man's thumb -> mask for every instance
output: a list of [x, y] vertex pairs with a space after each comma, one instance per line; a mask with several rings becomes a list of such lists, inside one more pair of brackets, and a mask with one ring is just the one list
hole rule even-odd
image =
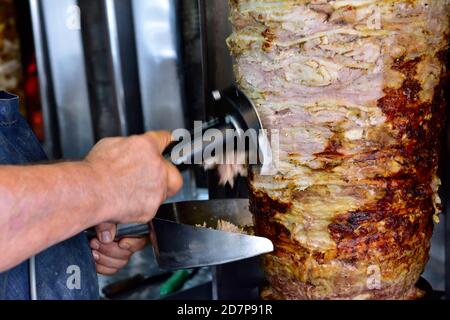
[[99, 241], [105, 244], [108, 244], [113, 242], [115, 237], [116, 231], [116, 224], [112, 223], [102, 223], [97, 226], [96, 227], [97, 237]]

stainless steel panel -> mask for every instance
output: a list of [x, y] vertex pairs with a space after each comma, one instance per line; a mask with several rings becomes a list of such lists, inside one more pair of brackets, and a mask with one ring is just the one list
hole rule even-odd
[[[136, 49], [134, 23], [132, 8], [132, 4], [133, 0], [106, 0], [106, 17], [108, 26], [115, 25], [116, 35], [113, 32], [114, 27], [108, 28], [111, 57], [111, 61], [113, 73], [114, 87], [116, 94], [117, 100], [121, 100], [117, 107], [119, 113], [124, 114], [120, 117], [126, 121], [126, 125], [122, 127], [125, 135], [138, 134], [143, 132], [143, 119], [140, 88], [137, 84], [139, 81], [139, 74]], [[116, 11], [110, 14], [112, 8]]]
[[107, 26], [111, 60], [112, 60], [113, 82], [115, 90], [116, 99], [121, 135], [128, 135], [128, 127], [126, 119], [124, 86], [122, 74], [122, 68], [120, 56], [119, 37], [118, 33], [116, 13], [114, 0], [104, 0], [104, 5], [106, 13]]
[[146, 130], [154, 130], [163, 129], [170, 130], [185, 127], [183, 109], [182, 84], [178, 69], [179, 52], [178, 47], [178, 39], [179, 33], [177, 29], [176, 14], [176, 0], [133, 0], [131, 3], [133, 7], [134, 22], [139, 70], [141, 96], [144, 118], [144, 125]]
[[229, 13], [228, 0], [216, 0], [212, 1], [206, 0], [199, 0], [202, 17], [202, 33], [205, 38], [203, 43], [206, 47], [207, 68], [208, 94], [214, 90], [221, 90], [226, 88], [234, 83], [234, 75], [232, 65], [232, 59], [225, 41], [232, 31], [232, 26], [228, 19]]
[[59, 146], [59, 135], [56, 120], [55, 107], [51, 80], [49, 74], [49, 65], [47, 53], [45, 30], [42, 24], [42, 19], [41, 8], [38, 0], [30, 0], [30, 12], [32, 23], [33, 35], [39, 79], [41, 103], [43, 115], [45, 139], [43, 143], [43, 147], [48, 157], [52, 159], [59, 158], [61, 154]]
[[43, 26], [46, 32], [49, 65], [50, 71], [48, 75], [41, 76], [41, 82], [45, 76], [51, 77], [58, 121], [62, 154], [63, 158], [77, 159], [83, 157], [91, 147], [94, 141], [89, 104], [86, 74], [79, 19], [79, 11], [76, 0], [42, 0], [38, 2], [42, 9]]

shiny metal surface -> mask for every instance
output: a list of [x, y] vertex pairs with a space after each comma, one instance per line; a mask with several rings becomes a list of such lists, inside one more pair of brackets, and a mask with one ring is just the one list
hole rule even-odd
[[114, 0], [103, 0], [106, 13], [106, 21], [107, 25], [110, 55], [113, 76], [112, 80], [113, 84], [116, 104], [119, 123], [121, 134], [124, 136], [129, 134], [128, 126], [126, 116], [125, 94], [124, 89], [124, 83], [122, 73], [122, 65], [120, 57], [120, 47], [116, 13], [115, 2]]
[[[215, 230], [210, 228], [216, 228], [218, 220], [223, 220], [238, 226], [246, 226], [253, 225], [252, 216], [248, 207], [248, 199], [227, 199], [223, 200], [193, 201], [162, 205], [157, 215], [158, 220], [153, 221], [155, 237], [152, 241], [155, 249], [155, 254], [160, 267], [167, 269], [174, 269], [223, 264], [256, 256], [273, 251], [273, 245], [270, 240], [265, 238]], [[195, 227], [197, 225], [206, 225], [207, 228]]]
[[252, 215], [249, 210], [249, 199], [216, 199], [218, 200], [196, 201], [187, 201], [171, 203], [166, 204], [160, 207], [156, 216], [157, 218], [194, 226], [206, 224], [206, 227], [215, 228], [217, 225], [218, 220], [225, 220], [237, 226], [249, 226], [253, 225], [253, 220]]
[[[212, 159], [205, 157], [205, 150], [228, 150], [227, 145], [235, 145], [235, 136], [226, 133], [230, 130], [234, 130], [234, 132], [244, 132], [251, 129], [258, 133], [263, 127], [256, 109], [250, 99], [241, 91], [234, 86], [222, 91], [215, 91], [214, 107], [218, 110], [218, 117], [212, 119], [205, 123], [201, 129], [203, 134], [198, 137], [195, 130], [191, 131], [191, 136], [184, 142], [175, 141], [165, 149], [163, 154], [166, 159], [174, 164], [181, 170], [191, 167], [185, 164], [199, 164], [195, 159], [201, 159], [203, 164]], [[204, 132], [212, 129], [220, 131], [222, 134], [216, 137], [213, 141], [205, 142], [203, 136]], [[256, 135], [254, 140], [246, 145], [248, 152], [255, 152], [258, 143]], [[238, 136], [240, 143], [245, 144], [244, 138], [240, 133]], [[213, 156], [210, 152], [209, 156]]]
[[55, 121], [56, 116], [51, 79], [49, 73], [49, 64], [45, 36], [45, 30], [42, 24], [42, 14], [39, 0], [30, 0], [30, 13], [32, 22], [34, 45], [35, 43], [35, 49], [36, 59], [39, 77], [39, 86], [43, 116], [45, 139], [43, 147], [50, 159], [60, 158], [60, 152], [58, 134], [58, 130]]
[[153, 219], [153, 224], [156, 236], [156, 242], [153, 242], [156, 257], [160, 267], [166, 269], [180, 269], [223, 264], [256, 256], [273, 251], [273, 246], [270, 240], [265, 238], [235, 233], [213, 230], [205, 228], [186, 225], [158, 219]]
[[154, 130], [161, 129], [170, 130], [187, 127], [184, 121], [182, 90], [182, 83], [178, 69], [179, 60], [178, 39], [180, 35], [177, 28], [176, 11], [176, 0], [132, 0], [131, 4], [133, 8], [134, 23], [139, 71], [144, 121], [145, 130]]
[[226, 43], [226, 38], [232, 33], [232, 27], [228, 19], [229, 13], [229, 8], [228, 1], [224, 0], [198, 0], [200, 3], [200, 9], [202, 24], [202, 35], [204, 38], [204, 49], [207, 66], [206, 65], [207, 77], [207, 89], [208, 93], [217, 89], [225, 89], [234, 83], [234, 77], [232, 63], [232, 58]]
[[254, 225], [248, 206], [248, 199], [227, 199], [225, 200], [190, 201], [167, 204], [161, 206], [155, 218], [149, 224], [149, 231], [146, 225], [131, 225], [119, 229], [118, 237], [131, 236], [140, 236], [149, 233], [157, 261], [161, 268], [171, 270], [223, 264], [253, 257], [273, 251], [273, 243], [266, 238], [237, 233], [216, 230], [219, 220], [229, 222], [236, 226], [243, 227]]
[[40, 0], [39, 4], [41, 9], [41, 20], [46, 36], [42, 45], [47, 47], [49, 66], [47, 77], [51, 79], [57, 116], [62, 154], [64, 158], [76, 159], [84, 157], [93, 143], [93, 133], [89, 103], [86, 74], [80, 26], [80, 13], [76, 0]]
[[124, 136], [142, 133], [143, 129], [142, 112], [140, 99], [138, 71], [134, 38], [134, 31], [130, 0], [77, 0], [81, 10], [81, 25], [85, 59], [94, 136], [96, 141], [105, 137], [116, 136]]

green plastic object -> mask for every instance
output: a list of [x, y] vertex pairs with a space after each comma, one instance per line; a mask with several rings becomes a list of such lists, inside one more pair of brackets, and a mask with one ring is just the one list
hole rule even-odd
[[160, 294], [161, 296], [165, 296], [174, 292], [175, 292], [181, 288], [189, 277], [192, 271], [188, 270], [178, 270], [173, 273], [172, 276], [163, 283], [160, 288]]

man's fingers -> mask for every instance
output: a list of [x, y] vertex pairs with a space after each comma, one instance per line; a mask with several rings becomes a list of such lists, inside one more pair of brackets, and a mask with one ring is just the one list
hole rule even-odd
[[97, 239], [91, 239], [90, 246], [93, 251], [98, 252], [104, 255], [115, 259], [124, 260], [128, 260], [132, 254], [140, 250], [146, 246], [149, 241], [147, 238], [125, 238], [117, 242], [106, 244], [102, 243]]
[[[171, 163], [167, 161], [167, 195], [169, 197], [174, 196], [181, 188], [183, 184], [183, 179], [178, 169]], [[145, 135], [152, 138], [157, 144], [159, 152], [162, 153], [166, 148], [172, 141], [172, 136], [170, 132], [164, 131], [154, 131], [148, 132]]]
[[96, 267], [96, 269], [97, 273], [108, 276], [112, 275], [118, 272], [118, 269], [112, 268], [107, 267], [102, 265], [97, 264]]
[[128, 260], [118, 259], [107, 256], [103, 254], [98, 251], [94, 250], [92, 253], [96, 262], [96, 264], [105, 266], [109, 268], [118, 269], [120, 269], [124, 267], [128, 262]]
[[183, 184], [183, 178], [181, 174], [177, 168], [171, 163], [167, 162], [167, 197], [171, 197], [175, 195], [181, 188]]
[[105, 244], [112, 243], [114, 240], [116, 232], [116, 224], [112, 223], [102, 223], [97, 226], [96, 227], [97, 236], [100, 241], [101, 242]]
[[132, 253], [128, 250], [124, 249], [120, 247], [119, 246], [117, 242], [115, 242], [108, 244], [104, 244], [98, 241], [97, 239], [93, 239], [91, 242], [91, 247], [92, 249], [101, 253], [105, 255], [116, 259], [127, 260], [129, 259]]
[[129, 252], [134, 253], [140, 250], [146, 246], [149, 241], [148, 238], [125, 238], [120, 240], [119, 245], [120, 248]]
[[157, 144], [159, 152], [162, 153], [171, 142], [172, 140], [172, 136], [170, 132], [166, 131], [153, 131], [145, 133], [145, 136], [152, 138]]

